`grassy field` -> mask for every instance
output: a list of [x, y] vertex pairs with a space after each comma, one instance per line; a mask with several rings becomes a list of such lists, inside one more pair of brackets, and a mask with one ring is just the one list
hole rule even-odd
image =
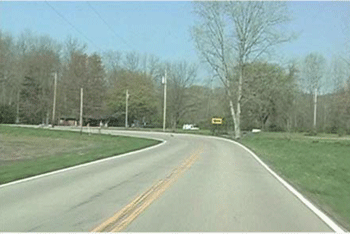
[[317, 138], [307, 137], [302, 134], [274, 133], [260, 133], [255, 135], [251, 134], [242, 139], [242, 143], [251, 149], [266, 163], [275, 171], [300, 191], [314, 203], [320, 207], [348, 230], [350, 230], [350, 138], [340, 138], [336, 135], [326, 134], [318, 135]]
[[98, 135], [99, 134], [89, 136], [86, 134], [81, 135], [77, 132], [58, 131], [54, 131], [47, 129], [38, 129], [24, 128], [4, 126], [0, 125], [0, 184], [2, 184], [19, 179], [44, 173], [99, 159], [108, 157], [132, 151], [154, 145], [160, 142], [153, 140], [120, 136]]

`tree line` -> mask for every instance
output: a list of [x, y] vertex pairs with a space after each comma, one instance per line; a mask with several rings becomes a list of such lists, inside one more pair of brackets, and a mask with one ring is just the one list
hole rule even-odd
[[197, 50], [202, 60], [208, 66], [224, 87], [227, 104], [236, 139], [241, 138], [241, 129], [256, 127], [279, 131], [310, 131], [311, 134], [315, 134], [319, 131], [349, 133], [349, 108], [348, 104], [349, 94], [349, 58], [335, 59], [327, 75], [326, 62], [323, 56], [314, 51], [299, 61], [292, 61], [284, 67], [272, 63], [268, 63], [278, 45], [292, 41], [298, 37], [292, 32], [288, 32], [283, 27], [292, 21], [291, 14], [288, 10], [286, 2], [251, 2], [232, 1], [226, 2], [212, 1], [208, 2], [194, 2], [194, 13], [198, 20], [192, 30], [192, 36]]
[[[277, 45], [290, 42], [295, 37], [293, 33], [283, 31], [280, 26], [291, 22], [291, 16], [284, 2], [193, 2], [194, 14], [199, 18], [191, 29], [194, 44], [203, 63], [211, 70], [210, 77], [198, 77], [198, 65], [185, 61], [166, 61], [154, 55], [139, 53], [135, 51], [111, 51], [87, 53], [87, 45], [70, 36], [63, 42], [59, 42], [48, 36], [37, 35], [29, 31], [24, 32], [16, 38], [8, 33], [0, 31], [0, 123], [47, 124], [68, 118], [79, 120], [80, 104], [80, 88], [84, 89], [84, 123], [101, 120], [109, 121], [110, 126], [125, 126], [126, 89], [129, 94], [128, 122], [133, 126], [161, 127], [163, 119], [163, 88], [162, 79], [167, 73], [167, 128], [177, 129], [186, 123], [196, 124], [201, 128], [212, 129], [211, 120], [212, 116], [224, 118], [223, 130], [234, 133], [236, 138], [240, 138], [243, 131], [249, 131], [254, 128], [260, 128], [267, 131], [290, 131], [329, 132], [343, 134], [350, 133], [350, 58], [336, 57], [330, 62], [317, 52], [311, 53], [299, 60], [293, 60], [283, 65], [271, 62], [271, 54]], [[55, 74], [57, 74], [57, 84], [56, 117], [52, 120]]]
[[167, 102], [168, 110], [168, 126], [176, 128], [188, 109], [194, 108], [196, 100], [190, 90], [195, 81], [197, 74], [197, 66], [186, 61], [166, 62], [153, 55], [143, 54], [136, 52], [109, 51], [101, 53], [88, 54], [86, 44], [80, 42], [76, 39], [69, 37], [61, 44], [48, 36], [36, 35], [29, 31], [24, 32], [16, 39], [8, 33], [0, 31], [0, 123], [48, 124], [52, 122], [52, 117], [54, 93], [54, 76], [57, 75], [56, 124], [59, 119], [66, 118], [79, 120], [80, 106], [80, 91], [83, 87], [84, 94], [83, 103], [84, 123], [94, 120], [106, 120], [114, 119], [114, 125], [121, 126], [125, 120], [125, 101], [126, 89], [130, 93], [128, 118], [130, 124], [160, 126], [162, 120], [163, 96], [161, 80], [167, 70], [168, 98]]

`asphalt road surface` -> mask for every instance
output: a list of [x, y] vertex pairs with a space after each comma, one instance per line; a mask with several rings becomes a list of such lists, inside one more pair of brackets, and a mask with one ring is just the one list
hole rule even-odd
[[0, 186], [0, 232], [86, 232], [91, 231], [160, 232], [225, 232], [234, 231], [245, 232], [250, 231], [307, 232], [316, 231], [321, 232], [334, 231], [308, 207], [303, 203], [269, 172], [244, 148], [227, 140], [202, 136], [159, 133], [107, 131], [111, 134], [138, 136], [162, 139], [163, 143], [149, 149], [55, 173], [16, 183]]

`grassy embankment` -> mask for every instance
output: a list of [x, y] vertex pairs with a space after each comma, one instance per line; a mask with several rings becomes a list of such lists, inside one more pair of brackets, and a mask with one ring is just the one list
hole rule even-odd
[[288, 181], [314, 203], [332, 216], [337, 221], [350, 231], [350, 138], [340, 138], [335, 135], [326, 134], [320, 135], [316, 138], [306, 137], [302, 134], [274, 133], [258, 133], [260, 134], [246, 136], [241, 142], [251, 149], [266, 163], [276, 172]]
[[94, 134], [90, 136], [86, 134], [80, 135], [80, 132], [56, 131], [45, 129], [38, 129], [24, 128], [4, 126], [0, 125], [0, 184], [60, 169], [104, 158], [132, 151], [154, 145], [160, 142], [153, 140], [120, 136], [100, 135]]

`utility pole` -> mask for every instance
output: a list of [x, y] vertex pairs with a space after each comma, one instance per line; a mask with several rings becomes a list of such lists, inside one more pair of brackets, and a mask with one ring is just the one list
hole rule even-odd
[[126, 90], [126, 104], [125, 119], [125, 128], [128, 128], [128, 99], [129, 97], [128, 90]]
[[314, 104], [314, 123], [313, 125], [315, 133], [316, 131], [316, 121], [317, 107], [317, 88], [315, 88]]
[[20, 96], [20, 92], [18, 89], [17, 96], [17, 103], [16, 118], [16, 124], [19, 124], [19, 108]]
[[83, 88], [81, 88], [81, 93], [80, 108], [80, 124], [81, 132], [82, 134], [83, 120]]
[[167, 72], [165, 69], [165, 75], [166, 76], [162, 77], [162, 82], [164, 85], [164, 106], [163, 121], [163, 132], [165, 132], [166, 122], [166, 100], [167, 84]]
[[57, 82], [57, 71], [54, 76], [54, 92], [53, 107], [52, 122], [52, 128], [54, 127], [55, 123], [55, 114], [56, 102], [56, 98]]

